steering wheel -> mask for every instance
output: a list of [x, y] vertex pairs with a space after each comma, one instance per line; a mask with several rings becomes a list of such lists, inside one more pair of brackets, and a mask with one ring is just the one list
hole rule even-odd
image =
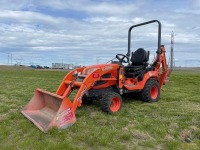
[[[129, 57], [123, 54], [117, 54], [116, 57], [119, 61], [121, 63], [129, 63]], [[126, 57], [126, 61], [125, 59]]]

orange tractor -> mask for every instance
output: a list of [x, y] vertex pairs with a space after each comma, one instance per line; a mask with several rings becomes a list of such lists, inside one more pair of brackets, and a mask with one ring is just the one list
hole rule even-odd
[[[164, 45], [161, 45], [161, 23], [157, 20], [154, 20], [131, 26], [128, 32], [128, 52], [126, 55], [117, 53], [116, 58], [118, 61], [111, 60], [110, 63], [94, 65], [92, 66], [75, 69], [67, 74], [58, 88], [55, 94], [41, 89], [36, 89], [34, 96], [26, 106], [21, 110], [22, 114], [35, 124], [38, 128], [44, 132], [47, 132], [49, 128], [56, 127], [60, 129], [64, 129], [74, 124], [76, 120], [75, 113], [76, 109], [81, 106], [84, 101], [100, 100], [100, 104], [101, 110], [105, 112], [112, 113], [119, 111], [121, 107], [123, 94], [127, 93], [131, 94], [137, 92], [141, 94], [142, 101], [151, 102], [157, 102], [160, 96], [160, 90], [166, 79], [169, 69], [167, 69], [165, 51]], [[133, 28], [149, 24], [152, 23], [158, 23], [158, 47], [156, 53], [157, 53], [152, 63], [148, 63], [149, 57], [149, 51], [146, 51], [142, 48], [137, 49], [136, 51], [131, 53], [130, 49], [131, 43], [131, 32]], [[70, 100], [69, 96], [72, 91], [76, 92], [74, 99]], [[129, 63], [126, 67], [121, 63]], [[130, 54], [131, 56], [129, 61]]]

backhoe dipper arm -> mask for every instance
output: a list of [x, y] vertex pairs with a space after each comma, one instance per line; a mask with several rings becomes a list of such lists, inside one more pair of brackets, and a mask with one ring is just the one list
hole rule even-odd
[[154, 62], [156, 65], [155, 64], [155, 68], [159, 73], [160, 69], [160, 65], [162, 65], [162, 71], [159, 78], [159, 84], [160, 88], [161, 88], [166, 78], [167, 74], [167, 68], [166, 57], [165, 53], [166, 51], [164, 45], [161, 45], [161, 54], [159, 56], [159, 62], [156, 63]]

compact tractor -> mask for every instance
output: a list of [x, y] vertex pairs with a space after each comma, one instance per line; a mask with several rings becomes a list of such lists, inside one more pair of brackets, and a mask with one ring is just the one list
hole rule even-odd
[[[120, 110], [122, 103], [122, 98], [124, 94], [129, 93], [129, 95], [136, 93], [140, 94], [142, 100], [148, 102], [155, 102], [159, 100], [161, 87], [165, 82], [170, 69], [167, 69], [165, 50], [164, 45], [161, 45], [161, 23], [157, 20], [154, 20], [131, 26], [128, 31], [128, 52], [126, 55], [122, 54], [117, 54], [116, 57], [117, 61], [111, 61], [108, 63], [79, 68], [73, 70], [66, 75], [58, 88], [55, 94], [41, 89], [36, 89], [34, 95], [30, 101], [22, 110], [22, 114], [35, 124], [38, 128], [44, 132], [47, 132], [49, 128], [54, 127], [61, 129], [65, 129], [75, 123], [76, 119], [75, 114], [77, 107], [81, 106], [83, 102], [90, 102], [94, 100], [99, 100], [100, 104], [101, 110], [108, 113], [114, 113]], [[137, 49], [134, 53], [130, 51], [131, 44], [131, 32], [133, 28], [149, 24], [158, 22], [158, 39], [156, 55], [152, 63], [148, 63], [149, 59], [149, 51], [147, 51], [142, 48]], [[70, 94], [72, 91], [76, 93], [75, 97], [70, 101]], [[129, 63], [126, 66], [122, 63]]]

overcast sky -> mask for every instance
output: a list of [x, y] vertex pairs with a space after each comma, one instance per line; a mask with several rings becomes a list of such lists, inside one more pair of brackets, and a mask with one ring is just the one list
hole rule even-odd
[[[118, 53], [127, 54], [127, 44], [128, 28], [132, 25], [155, 19], [159, 20], [162, 24], [162, 42], [165, 46], [167, 51], [167, 59], [169, 59], [170, 43], [171, 32], [174, 31], [175, 35], [175, 42], [174, 46], [175, 56], [175, 64], [178, 66], [196, 66], [200, 67], [200, 0], [0, 0], [0, 64], [6, 64], [11, 63], [11, 54], [12, 56], [12, 64], [19, 63], [26, 65], [43, 65], [51, 66], [52, 63], [69, 63], [87, 65], [106, 62], [114, 57]], [[132, 46], [131, 50], [134, 51], [138, 48], [142, 47], [149, 51], [153, 59], [156, 50], [157, 38], [157, 24], [152, 24], [147, 26], [135, 29], [132, 33]]]

